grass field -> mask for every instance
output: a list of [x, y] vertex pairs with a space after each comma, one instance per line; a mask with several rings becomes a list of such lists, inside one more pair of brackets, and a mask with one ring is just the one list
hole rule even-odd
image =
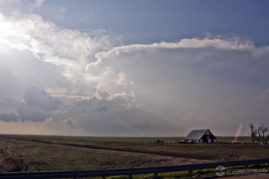
[[[247, 143], [251, 140], [247, 137], [242, 137], [238, 139], [243, 144], [235, 144], [229, 143], [234, 139], [231, 137], [218, 137], [218, 144], [180, 144], [179, 142], [182, 138], [171, 137], [169, 138], [141, 138], [99, 137], [74, 137], [52, 136], [29, 136], [7, 135], [0, 135], [0, 147], [6, 147], [9, 153], [21, 158], [29, 171], [60, 170], [88, 169], [111, 168], [135, 167], [165, 165], [177, 165], [189, 163], [198, 163], [211, 161], [234, 160], [256, 158], [264, 158], [269, 156], [269, 145], [263, 145], [263, 146]], [[157, 143], [157, 139], [163, 142]]]

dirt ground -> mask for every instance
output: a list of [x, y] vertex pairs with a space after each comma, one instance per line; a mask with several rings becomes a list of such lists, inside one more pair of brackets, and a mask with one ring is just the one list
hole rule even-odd
[[161, 166], [176, 165], [193, 164], [197, 164], [202, 163], [213, 162], [209, 160], [191, 159], [192, 158], [176, 157], [166, 156], [151, 154], [143, 154], [131, 152], [116, 151], [102, 150], [94, 150], [92, 149], [94, 152], [103, 155], [118, 155], [122, 157], [132, 156], [136, 157], [135, 156], [139, 155], [143, 157], [148, 158], [148, 162], [151, 161], [151, 166]]
[[[27, 166], [28, 171], [40, 171], [63, 170], [77, 170], [109, 168], [123, 168], [136, 167], [159, 166], [180, 165], [197, 163], [196, 164], [202, 163], [209, 162], [209, 160], [194, 159], [190, 158], [169, 156], [154, 154], [138, 152], [132, 152], [113, 149], [112, 150], [106, 149], [99, 149], [84, 147], [77, 145], [72, 146], [70, 145], [65, 145], [57, 143], [33, 141], [27, 140], [18, 140], [10, 138], [5, 138], [3, 136], [1, 141], [0, 139], [0, 146], [6, 146], [12, 158], [19, 158], [15, 156], [20, 156], [20, 158]], [[5, 168], [7, 162], [0, 160], [0, 169], [3, 163], [2, 171], [12, 171]]]

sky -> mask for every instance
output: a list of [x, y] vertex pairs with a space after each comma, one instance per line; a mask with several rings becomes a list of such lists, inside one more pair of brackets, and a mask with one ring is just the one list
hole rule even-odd
[[191, 129], [210, 129], [216, 135], [234, 136], [239, 126], [243, 126], [241, 135], [250, 135], [249, 124], [269, 126], [269, 40], [268, 1], [230, 0], [206, 0], [202, 1], [186, 0], [175, 0], [167, 1], [161, 0], [135, 1], [117, 0], [113, 1], [107, 0], [0, 0], [0, 134], [69, 135], [86, 136], [186, 136]]

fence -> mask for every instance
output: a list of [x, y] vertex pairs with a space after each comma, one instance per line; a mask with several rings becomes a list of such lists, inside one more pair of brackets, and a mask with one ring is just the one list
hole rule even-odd
[[18, 172], [4, 173], [0, 173], [0, 179], [4, 178], [9, 179], [15, 178], [17, 179], [36, 178], [34, 179], [49, 178], [69, 178], [92, 177], [101, 177], [105, 178], [107, 176], [112, 176], [127, 175], [131, 179], [133, 175], [144, 174], [154, 174], [154, 178], [158, 178], [157, 177], [159, 173], [176, 172], [185, 171], [189, 171], [189, 176], [192, 176], [192, 170], [198, 170], [215, 168], [219, 166], [228, 167], [241, 166], [245, 166], [245, 169], [248, 169], [248, 166], [254, 164], [269, 164], [269, 158], [265, 159], [245, 160], [236, 161], [218, 162], [213, 163], [193, 164], [184, 165], [168, 166], [149, 167], [139, 168], [135, 168], [113, 169], [87, 170], [63, 171], [59, 171], [37, 172]]

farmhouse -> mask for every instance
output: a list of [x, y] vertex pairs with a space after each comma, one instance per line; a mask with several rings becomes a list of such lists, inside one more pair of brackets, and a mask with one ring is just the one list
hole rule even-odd
[[185, 139], [185, 142], [188, 143], [216, 143], [216, 138], [211, 132], [209, 129], [202, 129], [198, 130], [193, 130], [189, 133]]

